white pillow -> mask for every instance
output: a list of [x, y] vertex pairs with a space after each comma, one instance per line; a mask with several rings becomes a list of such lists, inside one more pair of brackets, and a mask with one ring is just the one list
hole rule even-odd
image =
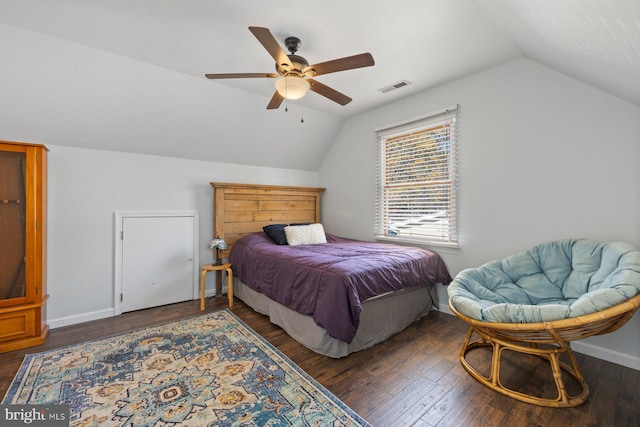
[[314, 224], [295, 226], [288, 226], [284, 228], [288, 244], [293, 246], [297, 245], [301, 245], [323, 243], [327, 243], [323, 226], [319, 222]]

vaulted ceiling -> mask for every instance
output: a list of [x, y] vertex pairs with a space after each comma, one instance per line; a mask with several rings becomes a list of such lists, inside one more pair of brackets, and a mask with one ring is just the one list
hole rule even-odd
[[[4, 54], [0, 85], [6, 103], [0, 110], [0, 137], [64, 145], [305, 170], [317, 170], [345, 120], [371, 109], [523, 56], [640, 106], [640, 2], [636, 0], [459, 0], [344, 1], [328, 0], [314, 3], [285, 0], [259, 1], [175, 0], [0, 0], [0, 45]], [[312, 92], [301, 101], [291, 101], [274, 111], [265, 108], [275, 90], [272, 79], [207, 80], [204, 73], [274, 72], [274, 60], [248, 30], [249, 26], [268, 27], [279, 42], [292, 35], [303, 40], [298, 54], [315, 63], [370, 51], [376, 66], [319, 76], [315, 79], [353, 98], [345, 107]], [[383, 94], [380, 89], [406, 79], [410, 85]]]

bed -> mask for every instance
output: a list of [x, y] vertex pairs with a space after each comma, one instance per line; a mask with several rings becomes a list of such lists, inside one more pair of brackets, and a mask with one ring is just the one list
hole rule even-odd
[[[336, 358], [370, 347], [399, 332], [434, 308], [435, 283], [449, 284], [451, 278], [442, 260], [436, 253], [423, 249], [348, 239], [322, 232], [327, 244], [279, 245], [264, 233], [264, 227], [276, 224], [299, 224], [298, 230], [320, 226], [320, 196], [324, 188], [218, 183], [210, 183], [214, 189], [214, 234], [227, 241], [228, 249], [221, 255], [229, 258], [234, 272], [234, 295], [257, 312], [269, 316], [271, 322], [281, 327], [292, 337], [315, 352]], [[277, 257], [280, 264], [272, 264]]]

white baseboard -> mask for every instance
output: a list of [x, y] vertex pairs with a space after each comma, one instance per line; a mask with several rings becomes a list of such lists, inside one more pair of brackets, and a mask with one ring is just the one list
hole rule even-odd
[[[47, 319], [47, 323], [51, 329], [54, 329], [75, 324], [82, 323], [94, 320], [115, 316], [115, 308], [110, 308], [93, 312], [53, 319]], [[215, 289], [210, 289], [205, 291], [205, 297], [207, 298], [215, 296]], [[199, 300], [200, 298], [199, 294], [192, 299]], [[226, 292], [226, 285], [223, 288], [223, 293]]]
[[46, 319], [50, 329], [53, 329], [71, 325], [114, 316], [115, 312], [113, 308], [107, 309], [93, 312], [70, 316], [54, 319]]
[[452, 315], [454, 315], [452, 311], [451, 311], [449, 306], [447, 305], [449, 304], [444, 304], [446, 305], [440, 306], [438, 307], [438, 311], [440, 311], [447, 314]]
[[[216, 290], [214, 289], [205, 289], [205, 297], [207, 298], [216, 296]], [[227, 291], [226, 280], [225, 280], [221, 290], [223, 295], [227, 295]], [[200, 294], [198, 293], [194, 298], [194, 300], [199, 299], [200, 299]]]
[[[600, 359], [636, 370], [640, 370], [640, 358], [635, 356], [619, 352], [606, 348], [594, 345], [583, 341], [573, 341], [571, 344], [571, 348], [576, 352]], [[437, 310], [450, 315], [454, 315], [447, 304], [440, 304]]]
[[628, 354], [617, 352], [617, 351], [594, 345], [583, 341], [574, 341], [571, 345], [572, 349], [576, 352], [614, 363], [637, 370], [640, 370], [640, 358]]

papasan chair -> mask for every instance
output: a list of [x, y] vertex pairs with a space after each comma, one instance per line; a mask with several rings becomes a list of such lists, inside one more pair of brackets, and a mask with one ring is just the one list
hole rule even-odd
[[[454, 314], [469, 324], [470, 328], [460, 353], [461, 365], [477, 380], [491, 389], [521, 401], [547, 407], [573, 407], [583, 403], [589, 398], [589, 390], [570, 346], [571, 341], [612, 332], [623, 326], [633, 315], [640, 305], [640, 251], [625, 243], [618, 242], [604, 243], [573, 239], [545, 243], [520, 253], [460, 272], [448, 287], [449, 305]], [[504, 386], [499, 374], [503, 350], [537, 356], [549, 362], [558, 394], [554, 399], [520, 392]], [[480, 373], [477, 357], [473, 367], [467, 356], [472, 350], [489, 347], [491, 351], [491, 365], [486, 376]], [[562, 376], [564, 370], [576, 380], [581, 390], [578, 394], [568, 395]], [[566, 355], [570, 364], [559, 360], [561, 355]]]

